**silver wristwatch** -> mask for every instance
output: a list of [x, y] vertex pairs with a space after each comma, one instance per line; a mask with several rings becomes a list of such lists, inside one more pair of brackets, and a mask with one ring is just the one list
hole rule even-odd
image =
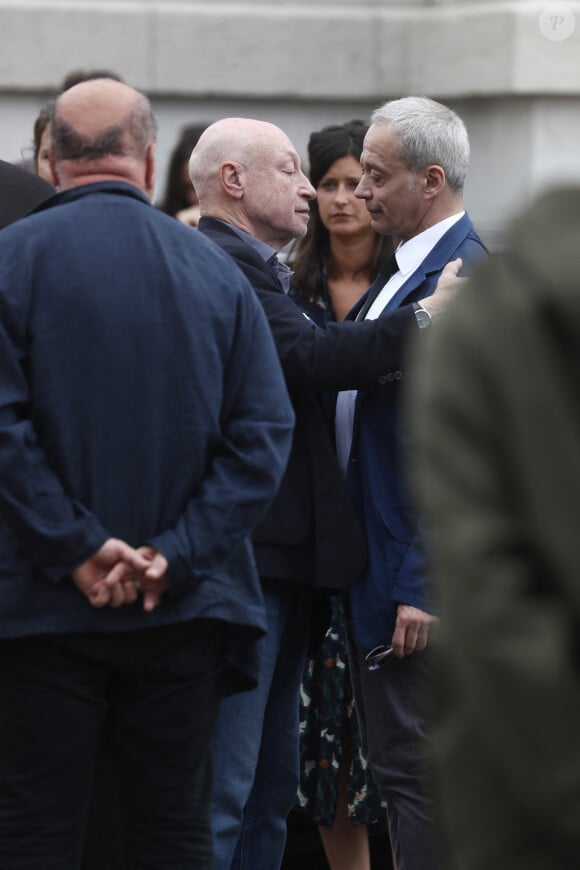
[[427, 310], [422, 307], [419, 303], [413, 303], [414, 312], [418, 327], [421, 329], [425, 329], [431, 325], [432, 320], [431, 316]]

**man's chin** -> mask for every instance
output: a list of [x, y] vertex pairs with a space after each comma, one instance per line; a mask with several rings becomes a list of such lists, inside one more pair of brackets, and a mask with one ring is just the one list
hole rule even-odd
[[295, 238], [303, 237], [306, 233], [308, 228], [309, 219], [310, 215], [307, 215], [302, 218], [300, 216], [295, 223], [294, 230], [294, 234], [293, 234]]
[[387, 234], [387, 230], [385, 230], [383, 221], [381, 213], [369, 213], [370, 218], [371, 226], [374, 231], [379, 234]]

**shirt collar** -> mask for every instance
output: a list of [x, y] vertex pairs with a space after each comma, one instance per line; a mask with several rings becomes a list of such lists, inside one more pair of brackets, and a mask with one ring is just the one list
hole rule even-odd
[[281, 283], [285, 293], [289, 292], [291, 279], [293, 272], [287, 265], [278, 258], [278, 252], [268, 244], [234, 225], [228, 224], [231, 228], [238, 236], [255, 250], [264, 260], [272, 265]]
[[402, 275], [406, 277], [416, 270], [426, 258], [446, 232], [463, 217], [466, 211], [462, 211], [442, 220], [407, 241], [400, 244], [395, 253], [398, 268]]
[[231, 229], [250, 246], [267, 262], [272, 256], [277, 254], [276, 250], [266, 243], [257, 238], [251, 234], [232, 224], [227, 224]]

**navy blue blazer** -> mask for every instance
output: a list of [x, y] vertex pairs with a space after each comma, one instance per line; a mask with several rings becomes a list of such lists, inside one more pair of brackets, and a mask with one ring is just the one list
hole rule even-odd
[[284, 292], [274, 269], [225, 222], [202, 217], [198, 228], [227, 251], [249, 279], [263, 307], [270, 325], [296, 416], [295, 434], [288, 467], [278, 494], [265, 518], [256, 528], [253, 538], [258, 568], [262, 575], [310, 583], [329, 589], [343, 589], [355, 581], [364, 567], [366, 555], [363, 535], [336, 459], [331, 427], [317, 394], [328, 390], [365, 388], [399, 367], [406, 334], [417, 329], [412, 307], [408, 305], [372, 321], [361, 323], [329, 323], [325, 330], [317, 327]]
[[[400, 413], [401, 390], [405, 388], [406, 367], [402, 364], [391, 377], [379, 378], [373, 384], [358, 391], [347, 479], [350, 491], [366, 531], [368, 562], [363, 575], [350, 592], [352, 618], [357, 638], [367, 650], [378, 644], [390, 642], [399, 603], [408, 604], [429, 612], [433, 611], [419, 518], [414, 510], [404, 469], [413, 456]], [[462, 274], [468, 274], [474, 264], [487, 252], [470, 219], [466, 213], [440, 240], [421, 265], [400, 288], [386, 306], [384, 316], [432, 294], [444, 265], [458, 257], [463, 259]], [[347, 316], [355, 319], [369, 295], [375, 295], [386, 282], [380, 276]]]
[[[293, 425], [293, 414], [266, 318], [246, 280], [223, 252], [206, 238], [155, 209], [137, 189], [125, 183], [106, 182], [64, 191], [0, 234], [0, 637], [22, 636], [40, 633], [122, 631], [207, 617], [231, 622], [228, 655], [238, 668], [265, 627], [262, 593], [251, 549], [250, 532], [273, 498], [287, 461]], [[140, 602], [117, 609], [94, 609], [67, 576], [112, 535], [136, 546], [149, 542], [168, 558], [170, 591], [155, 612], [145, 615]], [[246, 662], [246, 672], [254, 676], [256, 659]]]

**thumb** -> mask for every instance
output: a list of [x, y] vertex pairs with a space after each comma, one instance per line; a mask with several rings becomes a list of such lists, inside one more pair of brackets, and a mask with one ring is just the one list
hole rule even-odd
[[156, 553], [144, 573], [144, 575], [147, 579], [154, 580], [161, 578], [166, 573], [168, 566], [166, 558], [160, 553]]
[[447, 278], [457, 277], [459, 272], [463, 266], [463, 262], [461, 258], [458, 258], [454, 260], [447, 263], [442, 271], [442, 276], [449, 277]]

